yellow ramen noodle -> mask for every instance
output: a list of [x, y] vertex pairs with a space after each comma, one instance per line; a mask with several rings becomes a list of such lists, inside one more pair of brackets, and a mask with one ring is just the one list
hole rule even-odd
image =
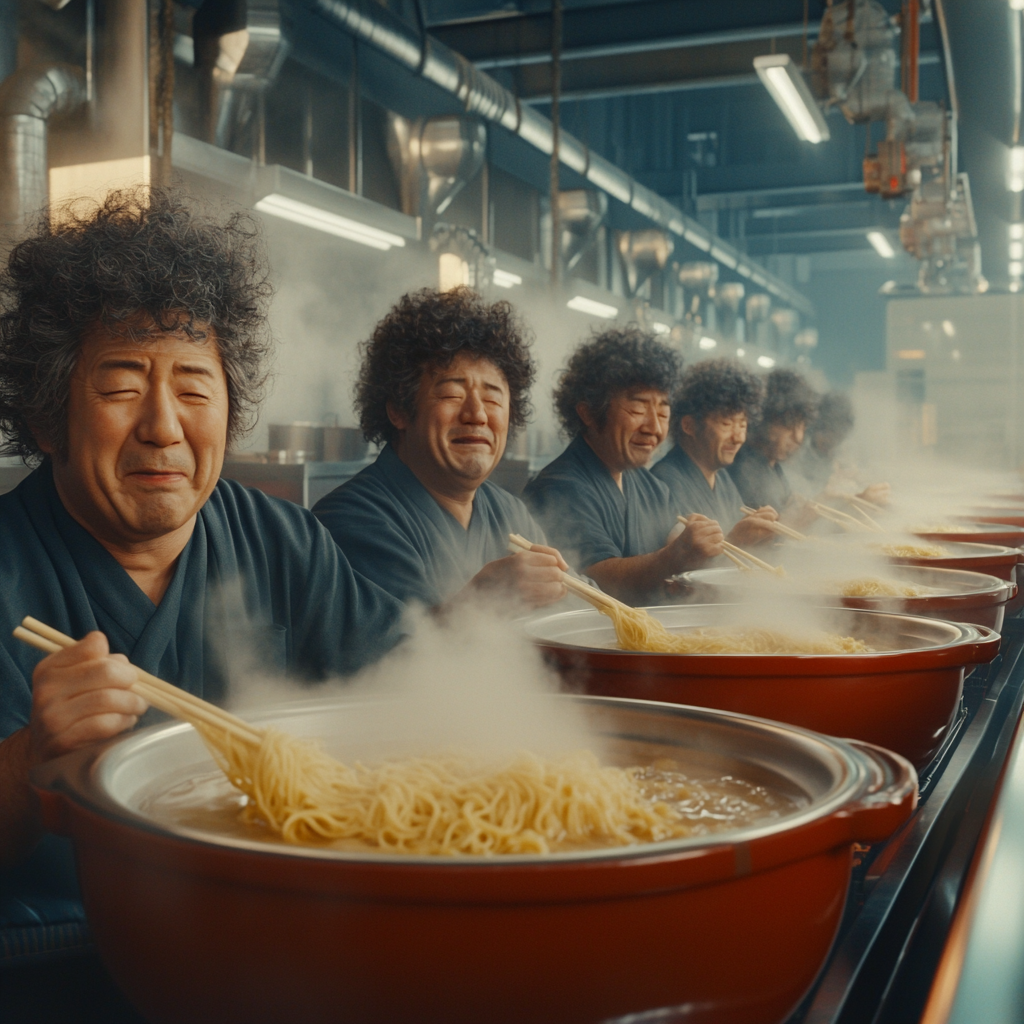
[[657, 653], [702, 654], [758, 653], [765, 654], [852, 654], [869, 652], [872, 648], [855, 638], [821, 632], [810, 632], [798, 635], [767, 629], [706, 627], [681, 633], [670, 632], [661, 622], [642, 609], [607, 606], [608, 610], [600, 609], [613, 620], [619, 646], [626, 650]]
[[467, 756], [418, 757], [384, 762], [375, 766], [342, 764], [311, 743], [268, 728], [258, 749], [201, 726], [199, 731], [232, 784], [249, 797], [242, 816], [262, 822], [288, 842], [309, 843], [350, 840], [386, 853], [434, 855], [547, 854], [554, 845], [607, 846], [654, 842], [689, 833], [681, 815], [665, 803], [646, 797], [637, 779], [640, 770], [603, 766], [592, 752], [583, 750], [548, 759], [525, 751], [498, 765]]
[[841, 597], [918, 597], [940, 592], [936, 588], [920, 585], [905, 584], [895, 580], [889, 580], [876, 577], [863, 577], [843, 581], [838, 584], [838, 590]]
[[947, 549], [939, 545], [933, 544], [894, 544], [881, 545], [881, 549], [884, 554], [890, 557], [917, 558], [934, 558], [945, 557], [948, 553]]

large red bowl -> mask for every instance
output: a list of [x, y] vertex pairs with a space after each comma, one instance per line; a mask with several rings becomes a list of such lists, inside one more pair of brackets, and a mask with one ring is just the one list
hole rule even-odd
[[[190, 727], [174, 724], [144, 731], [103, 748], [80, 751], [36, 769], [33, 777], [49, 827], [73, 837], [86, 912], [103, 959], [128, 997], [153, 1024], [586, 1024], [661, 1008], [699, 1024], [770, 1024], [784, 1019], [812, 983], [836, 934], [850, 877], [852, 842], [884, 840], [911, 814], [916, 800], [916, 777], [909, 763], [888, 752], [750, 718], [644, 702], [574, 698], [615, 760], [646, 764], [666, 755], [686, 763], [692, 776], [729, 774], [790, 793], [798, 809], [741, 830], [636, 847], [547, 856], [429, 858], [375, 855], [289, 845], [164, 824], [141, 812], [143, 793], [210, 771], [213, 763]], [[317, 702], [259, 717], [301, 735], [328, 735], [372, 706]]]
[[[987, 628], [907, 615], [849, 609], [825, 609], [826, 626], [835, 632], [856, 637], [877, 649], [871, 653], [844, 655], [688, 655], [635, 652], [617, 649], [611, 620], [594, 610], [563, 612], [532, 619], [526, 626], [529, 634], [559, 670], [568, 688], [588, 693], [712, 707], [786, 722], [835, 736], [849, 736], [895, 750], [921, 768], [938, 752], [958, 709], [966, 667], [991, 661], [998, 653], [1000, 636]], [[739, 605], [680, 605], [648, 609], [672, 630], [733, 622]]]
[[917, 536], [940, 543], [959, 542], [968, 542], [1016, 547], [1024, 546], [1024, 526], [1008, 525], [980, 520], [975, 516], [969, 521], [965, 521], [962, 525], [966, 528], [962, 531], [944, 531], [940, 529], [930, 530], [926, 528], [922, 530], [912, 529], [909, 532]]
[[909, 565], [933, 568], [958, 569], [988, 574], [1007, 581], [1016, 582], [1016, 567], [1021, 559], [1021, 551], [1015, 547], [967, 542], [943, 543], [946, 554], [934, 557], [912, 556], [885, 556], [890, 563], [898, 565]]
[[909, 614], [986, 626], [997, 631], [1001, 628], [1007, 604], [1017, 595], [1017, 584], [982, 573], [957, 570], [906, 566], [889, 569], [885, 576], [903, 583], [929, 588], [932, 592], [920, 596], [900, 597], [845, 597], [826, 589], [830, 584], [822, 583], [816, 588], [811, 581], [795, 577], [776, 578], [763, 573], [751, 574], [733, 567], [697, 570], [682, 574], [679, 578], [697, 601], [707, 603], [729, 603], [760, 598], [770, 599], [775, 594], [811, 602], [826, 600], [844, 607], [885, 611], [904, 611]]

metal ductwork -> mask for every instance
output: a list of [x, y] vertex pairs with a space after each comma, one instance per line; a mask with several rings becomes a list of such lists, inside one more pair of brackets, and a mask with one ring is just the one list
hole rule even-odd
[[770, 321], [775, 333], [776, 350], [784, 354], [789, 348], [795, 337], [800, 326], [800, 320], [799, 315], [795, 310], [787, 308], [781, 308], [771, 312]]
[[486, 152], [486, 128], [478, 120], [453, 116], [444, 116], [413, 121], [393, 113], [388, 116], [388, 153], [399, 180], [403, 212], [413, 216], [435, 217], [443, 214], [455, 197], [481, 170]]
[[229, 147], [235, 125], [250, 116], [253, 97], [275, 79], [288, 53], [289, 46], [282, 29], [278, 0], [249, 0], [243, 3], [203, 4], [193, 21], [194, 63], [200, 77], [206, 140], [224, 148]]
[[771, 296], [761, 293], [752, 295], [747, 300], [745, 306], [746, 334], [746, 341], [769, 348], [769, 323], [772, 306]]
[[47, 130], [49, 118], [73, 111], [86, 101], [85, 75], [80, 68], [67, 65], [54, 65], [46, 68], [26, 67], [16, 72], [0, 85], [0, 229], [17, 230], [47, 206], [49, 190], [48, 185]]
[[607, 213], [607, 198], [604, 193], [592, 190], [575, 189], [560, 191], [558, 195], [559, 213], [559, 222], [561, 230], [561, 252], [565, 273], [571, 272], [594, 243]]
[[674, 249], [674, 244], [665, 232], [655, 229], [617, 232], [617, 246], [626, 274], [626, 282], [630, 297], [636, 296], [640, 288], [651, 278], [665, 268]]
[[719, 277], [719, 264], [708, 261], [693, 261], [684, 263], [678, 267], [677, 277], [684, 294], [684, 319], [693, 326], [714, 330], [716, 325], [715, 308], [711, 298]]
[[[550, 157], [553, 151], [553, 129], [551, 121], [528, 105], [524, 105], [506, 88], [440, 42], [415, 30], [375, 0], [307, 0], [311, 8], [341, 30], [376, 49], [459, 100], [466, 113], [499, 125]], [[606, 194], [617, 199], [660, 228], [687, 239], [708, 252], [712, 245], [736, 262], [747, 258], [733, 247], [709, 234], [707, 229], [610, 162], [595, 153], [568, 132], [559, 131], [559, 161]], [[779, 280], [759, 271], [769, 286], [795, 306], [811, 312], [807, 299]]]
[[[728, 340], [741, 344], [744, 340], [743, 320], [740, 316], [740, 307], [745, 294], [744, 284], [737, 282], [726, 282], [716, 287], [714, 296], [717, 312], [719, 330], [722, 336]], [[762, 298], [759, 294], [750, 298]]]

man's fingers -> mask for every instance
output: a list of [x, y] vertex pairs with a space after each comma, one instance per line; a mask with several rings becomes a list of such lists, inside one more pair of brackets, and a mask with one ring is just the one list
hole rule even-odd
[[111, 713], [138, 717], [146, 712], [148, 705], [142, 697], [127, 689], [108, 688], [91, 690], [74, 695], [62, 703], [67, 715], [73, 718], [82, 719], [97, 715]]
[[77, 721], [66, 730], [53, 738], [52, 744], [56, 753], [69, 751], [90, 743], [99, 742], [113, 737], [133, 727], [138, 721], [137, 716], [109, 712]]

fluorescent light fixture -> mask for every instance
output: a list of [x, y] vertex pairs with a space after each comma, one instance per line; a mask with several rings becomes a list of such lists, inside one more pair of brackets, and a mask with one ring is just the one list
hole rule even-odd
[[1024, 192], [1024, 146], [1012, 146], [1008, 152], [1008, 163], [1007, 186], [1009, 191], [1017, 193]]
[[386, 252], [393, 246], [404, 247], [406, 243], [402, 237], [272, 192], [254, 204], [257, 211], [274, 216]]
[[1013, 260], [1024, 260], [1024, 242], [1015, 241], [1010, 243], [1009, 248], [1009, 257]]
[[950, 338], [954, 337], [956, 333], [955, 326], [952, 321], [947, 319], [942, 321], [942, 329], [946, 336]]
[[1019, 240], [1024, 239], [1024, 223], [1014, 223], [1009, 225], [1009, 237], [1014, 240]]
[[568, 308], [587, 314], [605, 319], [612, 319], [617, 317], [619, 311], [616, 307], [590, 299], [578, 294], [567, 303]]
[[715, 349], [717, 347], [717, 343], [716, 339], [706, 336], [700, 338], [698, 344], [700, 349], [707, 351]]
[[741, 275], [749, 278], [752, 274], [752, 270], [744, 264], [739, 263], [736, 268], [737, 272]]
[[736, 351], [736, 355], [739, 359], [745, 357], [745, 349], [739, 347]]
[[776, 359], [766, 355], [762, 355], [757, 358], [757, 365], [768, 370], [776, 365]]
[[771, 54], [754, 58], [754, 67], [762, 82], [784, 114], [800, 139], [816, 144], [830, 139], [830, 132], [817, 102], [812, 95], [801, 73], [788, 54]]
[[504, 288], [510, 288], [522, 284], [522, 277], [514, 273], [497, 268], [493, 271], [492, 280], [496, 286]]
[[661, 335], [666, 335], [671, 333], [671, 327], [667, 324], [656, 321], [651, 322], [651, 328], [654, 334]]
[[895, 250], [884, 233], [880, 231], [869, 231], [866, 236], [868, 240], [880, 256], [889, 259], [895, 257]]
[[1024, 10], [1024, 0], [1009, 0], [1009, 7], [1013, 10], [1020, 11]]
[[1009, 263], [1009, 274], [1013, 277], [1021, 277], [1024, 270], [1024, 263], [1017, 261]]

